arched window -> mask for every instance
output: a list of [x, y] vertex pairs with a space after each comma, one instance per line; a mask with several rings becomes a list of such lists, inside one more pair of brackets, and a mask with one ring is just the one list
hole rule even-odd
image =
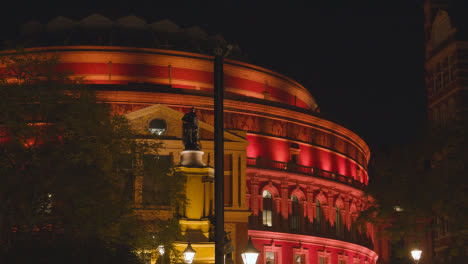
[[291, 203], [292, 208], [292, 212], [290, 218], [290, 231], [294, 232], [298, 232], [299, 230], [299, 218], [300, 214], [299, 205], [299, 201], [296, 195], [292, 195], [291, 197], [292, 205]]
[[263, 209], [262, 213], [263, 219], [263, 225], [270, 227], [272, 226], [272, 209], [273, 207], [272, 196], [270, 192], [266, 190], [264, 190], [262, 194], [263, 196]]
[[163, 119], [154, 119], [150, 121], [148, 128], [151, 134], [154, 134], [159, 136], [164, 134], [165, 133], [167, 129], [167, 125], [165, 120]]
[[321, 206], [319, 200], [316, 200], [316, 214], [315, 223], [316, 231], [319, 232], [321, 231], [321, 216], [322, 218]]
[[449, 37], [452, 28], [450, 19], [446, 11], [439, 11], [434, 21], [432, 28], [432, 47], [435, 48]]

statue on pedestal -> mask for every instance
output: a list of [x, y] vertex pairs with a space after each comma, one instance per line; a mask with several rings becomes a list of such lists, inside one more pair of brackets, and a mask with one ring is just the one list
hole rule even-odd
[[191, 111], [184, 115], [182, 119], [183, 123], [183, 143], [185, 147], [185, 150], [200, 150], [199, 143], [198, 145], [199, 137], [199, 129], [198, 118], [195, 112], [195, 110], [193, 106], [191, 110]]

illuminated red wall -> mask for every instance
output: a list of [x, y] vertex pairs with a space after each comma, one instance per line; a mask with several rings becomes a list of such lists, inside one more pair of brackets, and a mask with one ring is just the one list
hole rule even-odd
[[[96, 75], [127, 76], [138, 76], [152, 78], [169, 78], [169, 69], [165, 66], [150, 65], [142, 64], [118, 63], [112, 63], [110, 66], [109, 63], [71, 63], [67, 62], [60, 65], [59, 69], [65, 71], [72, 72], [77, 75], [81, 75], [88, 76], [87, 80], [91, 83], [105, 84], [110, 82], [106, 80], [93, 79], [90, 75]], [[265, 91], [265, 84], [247, 79], [225, 74], [225, 86], [229, 89], [229, 93], [242, 95], [245, 91], [249, 91], [261, 94]], [[174, 79], [198, 82], [208, 84], [213, 84], [213, 72], [175, 67], [171, 67], [171, 78]], [[269, 85], [267, 89], [273, 99], [304, 108], [310, 108], [304, 101], [285, 91]], [[195, 86], [189, 85], [173, 84], [173, 88], [192, 89], [196, 89]], [[125, 84], [129, 81], [114, 80], [111, 81], [112, 84]], [[210, 89], [205, 87], [203, 90]]]
[[[275, 233], [274, 236], [277, 239], [268, 239], [254, 236], [257, 235], [263, 236], [263, 232], [267, 238], [272, 233], [265, 231], [249, 231], [249, 236], [253, 233], [256, 235], [252, 236], [252, 241], [255, 247], [261, 251], [257, 261], [258, 264], [265, 264], [265, 251], [275, 252], [275, 256], [277, 259], [276, 263], [288, 264], [293, 263], [294, 257], [294, 249], [302, 249], [298, 254], [309, 254], [305, 264], [319, 264], [319, 252], [326, 252], [329, 260], [327, 263], [334, 264], [338, 264], [340, 254], [346, 261], [346, 263], [354, 263], [354, 260], [358, 258], [359, 264], [364, 264], [366, 260], [370, 264], [375, 264], [378, 257], [375, 253], [369, 250], [365, 252], [372, 255], [366, 255], [361, 252], [363, 247], [356, 245], [351, 245], [348, 243], [335, 240], [336, 241], [314, 237], [315, 243], [307, 243], [307, 241], [301, 241], [299, 236], [283, 233]], [[296, 239], [294, 238], [298, 237], [297, 241], [290, 241]], [[328, 245], [331, 241], [333, 245]], [[273, 245], [274, 249], [269, 248]]]
[[[356, 179], [357, 171], [357, 164], [349, 158], [331, 151], [321, 148], [309, 145], [299, 144], [300, 153], [299, 158], [299, 164], [306, 166], [313, 167], [333, 172], [337, 172], [342, 175], [348, 176]], [[286, 162], [290, 160], [290, 144], [288, 141], [276, 138], [263, 136], [252, 134], [248, 134], [247, 137], [249, 144], [247, 148], [247, 156], [253, 158], [260, 156], [265, 159]], [[367, 175], [365, 171], [366, 170], [361, 170], [367, 182]]]

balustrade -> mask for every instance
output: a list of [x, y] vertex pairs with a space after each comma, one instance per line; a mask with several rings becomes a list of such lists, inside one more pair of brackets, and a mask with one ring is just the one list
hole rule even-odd
[[302, 218], [298, 224], [298, 229], [291, 228], [290, 223], [291, 219], [285, 219], [280, 215], [275, 213], [273, 214], [274, 224], [270, 226], [263, 225], [262, 220], [262, 211], [257, 215], [251, 215], [249, 218], [249, 229], [256, 230], [276, 232], [296, 234], [314, 236], [339, 240], [356, 244], [372, 249], [373, 249], [373, 243], [371, 238], [365, 232], [361, 232], [358, 228], [353, 228], [349, 229], [345, 226], [342, 234], [338, 236], [335, 230], [336, 226], [331, 226], [328, 221], [320, 224], [320, 228], [317, 229], [317, 223], [314, 221], [310, 222], [307, 218]]
[[365, 184], [350, 177], [333, 172], [313, 167], [306, 166], [289, 162], [285, 162], [265, 159], [259, 157], [257, 158], [247, 157], [247, 166], [256, 168], [276, 170], [302, 174], [326, 179], [342, 183], [361, 189], [365, 188]]

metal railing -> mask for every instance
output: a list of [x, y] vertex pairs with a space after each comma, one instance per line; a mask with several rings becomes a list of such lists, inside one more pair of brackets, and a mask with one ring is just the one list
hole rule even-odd
[[297, 164], [289, 162], [284, 162], [266, 159], [261, 158], [257, 158], [247, 157], [247, 166], [252, 167], [264, 169], [268, 169], [302, 174], [334, 181], [349, 185], [357, 188], [362, 189], [365, 187], [365, 184], [350, 177], [345, 176], [337, 173], [321, 169], [315, 167], [311, 167]]

